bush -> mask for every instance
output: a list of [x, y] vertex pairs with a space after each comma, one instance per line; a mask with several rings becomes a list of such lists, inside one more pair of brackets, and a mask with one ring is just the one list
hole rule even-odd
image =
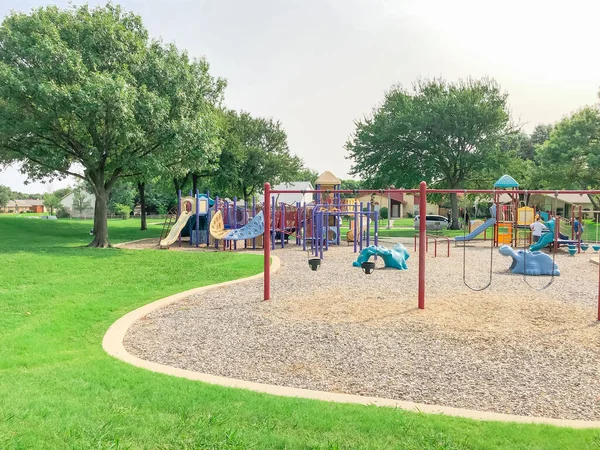
[[381, 219], [388, 219], [388, 208], [386, 207], [381, 207], [379, 211], [379, 215]]
[[63, 206], [62, 206], [58, 208], [56, 214], [57, 218], [69, 218], [70, 216], [70, 214], [68, 210]]
[[132, 208], [128, 205], [117, 203], [114, 204], [115, 211], [119, 214], [121, 214], [123, 219], [125, 220], [129, 219], [131, 212], [132, 212]]
[[410, 212], [407, 212], [406, 214], [408, 218], [413, 218], [414, 216], [414, 214]]

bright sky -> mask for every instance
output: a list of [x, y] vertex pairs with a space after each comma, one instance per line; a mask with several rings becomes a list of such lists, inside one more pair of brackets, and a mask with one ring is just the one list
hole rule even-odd
[[[463, 77], [492, 76], [508, 93], [513, 116], [528, 132], [538, 123], [554, 122], [583, 105], [595, 103], [600, 85], [600, 63], [596, 47], [600, 39], [600, 3], [589, 1], [552, 2], [532, 0], [475, 1], [419, 0], [188, 0], [121, 0], [123, 6], [141, 15], [152, 36], [174, 42], [194, 56], [207, 56], [213, 74], [227, 78], [226, 103], [229, 108], [246, 110], [255, 115], [274, 117], [282, 122], [288, 134], [291, 150], [302, 157], [307, 165], [319, 171], [330, 170], [343, 179], [351, 167], [342, 147], [354, 129], [354, 123], [381, 101], [385, 90], [395, 83], [409, 85], [415, 78], [440, 76], [452, 80]], [[15, 168], [0, 173], [0, 183], [26, 192], [45, 192], [47, 187], [36, 184], [24, 186], [25, 179]], [[0, 17], [13, 9], [24, 11], [47, 3], [40, 0], [3, 0], [0, 5]], [[53, 188], [61, 187], [64, 183], [55, 182]], [[66, 1], [52, 2], [65, 6]]]

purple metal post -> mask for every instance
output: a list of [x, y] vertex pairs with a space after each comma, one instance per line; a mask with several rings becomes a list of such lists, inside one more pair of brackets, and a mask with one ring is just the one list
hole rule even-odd
[[318, 232], [319, 232], [320, 240], [320, 259], [322, 260], [324, 259], [323, 250], [324, 245], [323, 244], [323, 221], [324, 215], [322, 212], [320, 215], [319, 213], [320, 219], [320, 224]]
[[359, 250], [362, 251], [363, 247], [363, 202], [360, 202], [360, 214], [359, 218], [360, 222], [359, 235]]
[[[237, 229], [237, 196], [234, 196], [233, 203], [233, 229]], [[233, 241], [234, 250], [237, 250], [237, 239]]]
[[[378, 211], [375, 211], [374, 214], [374, 245], [377, 246], [378, 246]], [[377, 255], [375, 255], [375, 259], [377, 259]]]
[[210, 232], [209, 228], [211, 220], [210, 198], [210, 191], [208, 190], [206, 191], [207, 201], [207, 212], [206, 216], [207, 232], [206, 237], [207, 241], [206, 243], [207, 249], [209, 246], [210, 236]]
[[[215, 202], [214, 206], [215, 210], [215, 216], [219, 211], [219, 198], [217, 195], [215, 198]], [[219, 243], [217, 239], [215, 239], [215, 249], [218, 249], [219, 247]], [[223, 219], [225, 219], [224, 216]]]
[[295, 227], [296, 241], [296, 245], [299, 246], [300, 244], [300, 210], [301, 204], [300, 202], [296, 202], [296, 222]]
[[[252, 217], [254, 218], [256, 215], [256, 200], [254, 196], [252, 198]], [[254, 251], [256, 248], [256, 238], [253, 238], [252, 241], [252, 247]], [[264, 212], [263, 213], [264, 215]], [[263, 244], [264, 246], [264, 243]]]
[[[178, 204], [177, 217], [176, 219], [178, 220], [182, 213], [182, 195], [181, 190], [178, 190]], [[179, 233], [178, 239], [178, 243], [180, 247], [181, 245], [181, 233]]]
[[366, 223], [366, 246], [369, 247], [370, 245], [370, 231], [371, 211], [371, 203], [369, 202], [367, 206]]
[[285, 214], [285, 203], [281, 202], [280, 204], [281, 222], [280, 221], [281, 231], [280, 238], [281, 244], [281, 248], [284, 248], [285, 236], [286, 227]]
[[[339, 246], [341, 243], [341, 220], [342, 216], [341, 215], [337, 215], [336, 221], [337, 227], [337, 245]], [[342, 212], [341, 201], [341, 194], [337, 192], [337, 207], [338, 211]], [[341, 185], [337, 185], [335, 189], [340, 189]]]
[[[199, 215], [200, 199], [198, 190], [196, 190], [196, 207], [195, 222], [196, 242], [196, 246], [198, 249], [199, 245]], [[192, 240], [190, 236], [190, 245], [192, 245]]]
[[354, 253], [358, 252], [357, 251], [357, 236], [358, 218], [357, 204], [355, 201], [354, 203]]
[[303, 231], [303, 251], [306, 251], [307, 230], [307, 213], [306, 215], [307, 210], [306, 206], [306, 202], [304, 203], [303, 214], [303, 221], [302, 225]]
[[276, 209], [275, 196], [270, 199], [272, 205], [271, 209], [272, 213], [272, 229], [271, 244], [271, 248], [273, 251], [275, 247], [276, 227], [276, 223], [275, 225], [276, 219]]
[[325, 250], [328, 250], [329, 241], [328, 236], [329, 238], [329, 222], [330, 224], [329, 217], [329, 212], [327, 209], [325, 213], [324, 212], [325, 218], [324, 218], [325, 223], [323, 229]]

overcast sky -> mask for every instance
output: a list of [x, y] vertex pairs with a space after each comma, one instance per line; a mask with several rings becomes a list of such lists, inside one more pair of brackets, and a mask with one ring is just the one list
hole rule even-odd
[[[560, 2], [560, 8], [547, 1], [373, 0], [239, 0], [235, 1], [219, 0], [123, 0], [118, 3], [140, 15], [152, 36], [174, 42], [193, 56], [204, 56], [210, 61], [212, 74], [227, 78], [226, 103], [228, 107], [281, 120], [288, 134], [291, 151], [303, 157], [306, 165], [319, 171], [329, 170], [340, 177], [346, 177], [350, 167], [342, 147], [354, 129], [354, 120], [359, 119], [383, 99], [384, 91], [396, 82], [408, 86], [415, 78], [440, 76], [452, 80], [466, 77], [492, 76], [508, 93], [513, 116], [528, 132], [538, 123], [554, 122], [583, 105], [595, 103], [600, 82], [600, 59], [596, 55], [600, 32], [598, 25], [600, 2], [580, 1]], [[25, 178], [14, 168], [0, 173], [0, 183], [20, 191], [45, 192], [49, 187], [37, 184], [24, 185]], [[68, 3], [22, 0], [1, 0], [0, 16], [4, 16], [12, 9], [23, 11], [49, 3], [64, 5]], [[51, 188], [58, 188], [65, 183], [55, 182]]]

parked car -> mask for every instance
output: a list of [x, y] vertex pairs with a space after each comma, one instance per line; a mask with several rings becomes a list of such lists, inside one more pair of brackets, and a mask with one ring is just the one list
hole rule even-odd
[[[440, 230], [447, 229], [449, 225], [449, 221], [446, 217], [438, 215], [426, 215], [426, 230]], [[419, 215], [414, 216], [414, 226], [415, 230], [419, 230], [420, 222]]]

